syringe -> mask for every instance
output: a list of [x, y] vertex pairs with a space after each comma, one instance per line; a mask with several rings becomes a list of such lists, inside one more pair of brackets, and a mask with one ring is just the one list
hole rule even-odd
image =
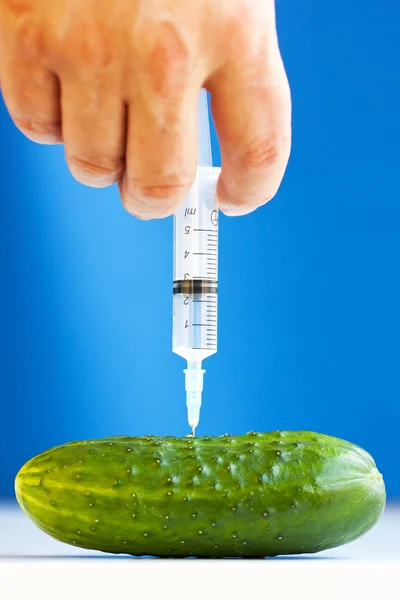
[[206, 90], [201, 90], [198, 111], [198, 168], [195, 182], [182, 206], [178, 210], [174, 217], [174, 264], [173, 287], [173, 351], [187, 360], [187, 367], [184, 371], [188, 420], [194, 436], [199, 420], [203, 386], [203, 377], [202, 360], [217, 352], [217, 326], [218, 210], [216, 200], [216, 184], [221, 168], [212, 167], [212, 159], [207, 96]]

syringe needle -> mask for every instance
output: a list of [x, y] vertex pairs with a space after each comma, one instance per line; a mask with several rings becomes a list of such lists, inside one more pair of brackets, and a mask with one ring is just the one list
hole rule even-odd
[[192, 433], [192, 437], [195, 437], [195, 431], [196, 427], [191, 425]]
[[199, 423], [200, 415], [200, 409], [202, 401], [203, 377], [205, 370], [201, 368], [201, 361], [188, 361], [188, 368], [184, 370], [185, 376], [186, 403], [187, 407], [188, 424], [192, 430], [193, 438], [195, 435], [195, 430]]

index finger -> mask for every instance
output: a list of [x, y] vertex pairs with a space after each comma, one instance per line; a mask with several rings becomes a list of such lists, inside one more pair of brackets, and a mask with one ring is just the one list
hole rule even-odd
[[246, 65], [241, 61], [229, 64], [225, 71], [220, 72], [209, 88], [212, 94], [212, 111], [221, 147], [222, 169], [217, 189], [219, 207], [226, 214], [234, 216], [249, 213], [270, 200], [276, 193], [282, 180], [289, 158], [291, 142], [291, 103], [289, 87], [282, 61], [277, 48], [272, 59], [267, 55], [256, 64]]

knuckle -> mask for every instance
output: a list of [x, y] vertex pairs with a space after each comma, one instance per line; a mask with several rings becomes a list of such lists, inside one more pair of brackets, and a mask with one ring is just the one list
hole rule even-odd
[[252, 206], [255, 204], [249, 200], [251, 199], [240, 195], [236, 195], [238, 196], [233, 196], [230, 201], [230, 205], [235, 209], [237, 209], [241, 212], [246, 211], [250, 211]]
[[248, 34], [248, 30], [252, 30], [252, 25], [251, 21], [252, 13], [250, 6], [247, 2], [235, 3], [235, 9], [232, 4], [232, 10], [226, 20], [223, 32], [225, 36], [225, 41], [228, 45], [229, 49], [234, 49], [235, 53], [242, 52], [249, 44], [251, 38]]
[[233, 195], [229, 200], [229, 204], [227, 204], [227, 209], [238, 214], [244, 214], [252, 212], [257, 209], [257, 208], [266, 204], [273, 199], [276, 194], [279, 188], [277, 187], [269, 190], [267, 195], [260, 196], [257, 194], [256, 198], [251, 194], [241, 194]]
[[166, 181], [164, 180], [150, 184], [134, 178], [124, 178], [120, 190], [121, 199], [124, 207], [128, 212], [143, 219], [157, 218], [161, 218], [169, 216], [174, 213], [177, 207], [187, 192], [190, 185], [189, 181], [176, 180], [176, 177]]
[[257, 206], [248, 206], [244, 209], [239, 209], [234, 206], [230, 204], [221, 207], [221, 212], [227, 216], [230, 217], [244, 216], [253, 212], [259, 207]]
[[46, 50], [48, 46], [46, 42], [46, 35], [38, 19], [27, 19], [17, 25], [14, 32], [14, 41], [17, 53], [32, 60], [41, 60], [46, 54]]
[[183, 168], [179, 174], [172, 173], [170, 174], [165, 173], [159, 175], [155, 174], [150, 178], [147, 174], [142, 176], [131, 177], [130, 182], [138, 194], [147, 202], [154, 202], [170, 200], [174, 201], [187, 193], [193, 182], [194, 176]]
[[105, 24], [88, 19], [82, 18], [76, 20], [69, 29], [62, 41], [62, 46], [69, 49], [70, 60], [74, 65], [79, 64], [81, 69], [88, 69], [91, 71], [101, 71], [109, 67], [114, 63], [114, 36], [107, 30], [109, 29]]
[[36, 142], [46, 144], [53, 144], [61, 142], [61, 126], [59, 122], [47, 122], [39, 120], [35, 120], [30, 118], [21, 118], [13, 116], [13, 120], [18, 129], [28, 138]]
[[127, 212], [143, 220], [148, 220], [154, 218], [162, 218], [167, 217], [173, 214], [176, 208], [176, 204], [166, 201], [153, 205], [142, 198], [138, 192], [134, 189], [122, 188], [124, 189], [120, 189], [120, 193], [123, 206]]
[[74, 177], [83, 183], [91, 184], [98, 187], [110, 185], [119, 180], [122, 175], [124, 169], [124, 165], [121, 158], [85, 157], [73, 155], [69, 155], [67, 158], [68, 165]]
[[254, 197], [250, 198], [246, 198], [241, 196], [234, 196], [230, 199], [229, 203], [223, 209], [224, 212], [241, 215], [247, 214], [252, 212], [271, 201], [274, 197], [276, 195], [277, 189], [275, 191], [261, 197], [254, 201]]
[[[147, 70], [150, 87], [155, 93], [161, 96], [180, 96], [185, 89], [190, 75], [190, 55], [189, 48], [183, 36], [173, 24], [164, 22], [154, 24], [154, 37], [146, 38], [151, 40], [150, 45], [145, 52], [148, 69]], [[144, 47], [148, 46], [149, 42], [145, 42]], [[148, 36], [148, 30], [145, 35]]]
[[9, 46], [17, 56], [39, 61], [46, 57], [52, 47], [49, 43], [49, 27], [45, 25], [42, 13], [42, 11], [38, 10], [33, 0], [6, 0], [5, 13], [10, 18], [12, 25], [3, 32]]
[[125, 181], [119, 182], [119, 191], [121, 200], [123, 207], [128, 213], [141, 219], [146, 221], [146, 218], [141, 209], [141, 204], [140, 200], [134, 192], [130, 188], [129, 190], [129, 186], [125, 185]]
[[161, 183], [153, 185], [138, 185], [138, 194], [147, 201], [146, 202], [150, 204], [155, 203], [156, 205], [160, 201], [173, 200], [182, 196], [187, 191], [188, 185], [181, 183]]
[[239, 160], [241, 166], [244, 170], [255, 171], [266, 171], [273, 167], [282, 160], [282, 158], [285, 154], [288, 143], [288, 138], [285, 136], [276, 135], [274, 136], [267, 136], [251, 143], [241, 156]]
[[218, 204], [221, 210], [227, 214], [229, 213], [234, 214], [242, 214], [250, 209], [251, 206], [254, 205], [254, 197], [239, 185], [230, 179], [226, 179], [225, 175], [222, 174], [217, 186], [217, 190]]
[[265, 185], [263, 190], [256, 188], [249, 190], [239, 184], [235, 184], [228, 189], [223, 184], [218, 190], [218, 203], [221, 211], [228, 215], [235, 216], [244, 215], [252, 212], [270, 201], [276, 194], [278, 186], [273, 188], [269, 182], [267, 191]]
[[41, 61], [48, 59], [50, 52], [50, 46], [48, 43], [47, 36], [39, 24], [36, 24], [31, 26], [28, 32], [22, 35], [20, 41], [20, 45], [22, 50], [29, 59]]
[[[260, 3], [260, 10], [254, 10], [254, 3], [250, 3], [246, 0], [235, 0], [227, 9], [222, 25], [218, 24], [221, 40], [222, 54], [225, 64], [232, 64], [232, 60], [237, 61], [242, 65], [244, 60], [253, 60], [257, 53], [264, 37], [265, 25], [265, 3]], [[249, 35], [250, 31], [254, 35]], [[264, 27], [260, 24], [263, 23]]]
[[14, 16], [18, 17], [21, 16], [25, 16], [26, 14], [31, 12], [32, 7], [34, 3], [33, 0], [2, 0], [2, 4], [3, 8]]
[[254, 198], [250, 198], [239, 195], [233, 195], [228, 201], [224, 202], [221, 208], [222, 212], [228, 215], [244, 215], [254, 211], [261, 203], [254, 203]]

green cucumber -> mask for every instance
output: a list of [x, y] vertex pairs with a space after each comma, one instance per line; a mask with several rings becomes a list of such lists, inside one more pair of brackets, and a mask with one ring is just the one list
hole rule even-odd
[[231, 436], [194, 438], [152, 437], [117, 437], [69, 443], [49, 450], [27, 462], [16, 476], [16, 496], [21, 507], [37, 526], [56, 539], [76, 546], [108, 552], [169, 557], [197, 556], [202, 557], [261, 557], [282, 554], [313, 553], [350, 542], [369, 530], [379, 518], [385, 506], [385, 485], [370, 454], [352, 443], [328, 436], [309, 432], [280, 432]]

